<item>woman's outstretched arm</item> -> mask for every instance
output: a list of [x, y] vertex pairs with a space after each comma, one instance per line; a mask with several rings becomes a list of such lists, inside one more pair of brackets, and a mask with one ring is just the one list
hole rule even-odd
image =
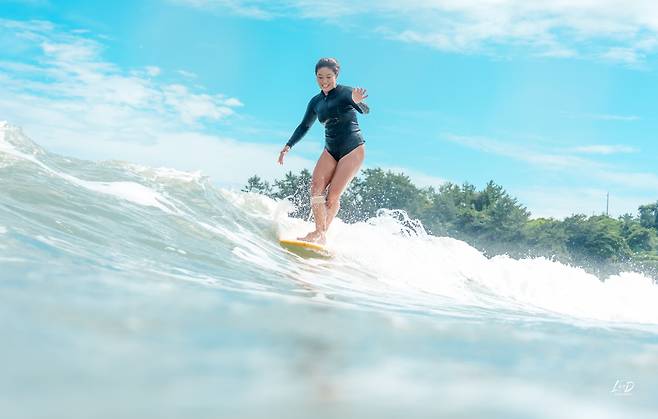
[[307, 107], [306, 111], [301, 122], [298, 126], [289, 140], [286, 145], [290, 147], [294, 146], [297, 142], [299, 142], [309, 130], [315, 121], [316, 117], [315, 106], [315, 98], [312, 98]]
[[280, 152], [278, 160], [278, 163], [282, 165], [285, 155], [290, 149], [293, 145], [300, 141], [309, 130], [315, 121], [316, 117], [314, 97], [309, 103], [307, 107], [306, 111], [301, 122], [295, 130], [291, 137], [283, 148]]

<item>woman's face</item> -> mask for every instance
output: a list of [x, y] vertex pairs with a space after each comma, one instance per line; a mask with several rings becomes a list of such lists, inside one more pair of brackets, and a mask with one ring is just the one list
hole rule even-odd
[[330, 68], [326, 67], [322, 67], [317, 70], [316, 77], [319, 86], [324, 93], [328, 93], [331, 90], [336, 87], [336, 76]]

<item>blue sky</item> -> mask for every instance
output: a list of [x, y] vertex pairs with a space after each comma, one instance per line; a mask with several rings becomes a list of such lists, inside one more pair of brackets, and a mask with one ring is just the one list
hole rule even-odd
[[266, 1], [216, 0], [106, 1], [3, 1], [0, 25], [0, 119], [22, 127], [28, 136], [52, 151], [84, 158], [121, 159], [149, 165], [201, 171], [223, 186], [240, 187], [252, 173], [271, 179], [289, 170], [312, 167], [322, 149], [323, 127], [318, 123], [294, 149], [284, 167], [274, 164], [279, 150], [298, 124], [309, 98], [318, 92], [312, 68], [319, 57], [334, 56], [342, 63], [340, 83], [367, 88], [372, 114], [359, 118], [367, 143], [366, 167], [380, 166], [406, 172], [419, 185], [436, 185], [444, 181], [482, 185], [492, 178], [521, 200], [537, 216], [564, 217], [574, 212], [599, 213], [605, 208], [605, 193], [610, 192], [612, 214], [635, 212], [638, 205], [658, 200], [658, 150], [655, 102], [658, 92], [658, 5], [651, 1], [575, 0], [570, 1], [470, 0], [347, 1], [316, 2], [305, 0]]

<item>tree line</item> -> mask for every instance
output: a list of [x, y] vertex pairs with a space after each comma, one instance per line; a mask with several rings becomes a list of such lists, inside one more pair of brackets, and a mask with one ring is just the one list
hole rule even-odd
[[[437, 236], [448, 236], [465, 241], [490, 256], [505, 254], [515, 257], [544, 257], [581, 267], [600, 276], [630, 269], [658, 277], [658, 202], [639, 206], [637, 214], [628, 214], [615, 218], [604, 215], [591, 215], [575, 214], [560, 220], [552, 218], [532, 218], [527, 208], [495, 182], [490, 181], [481, 190], [468, 183], [461, 184], [447, 183], [437, 187], [417, 187], [407, 175], [377, 168], [363, 170], [361, 175], [355, 178], [341, 198], [341, 208], [337, 217], [348, 223], [364, 221], [377, 215], [378, 209], [402, 209], [412, 218], [420, 220], [428, 233]], [[297, 209], [290, 216], [306, 219], [310, 215], [309, 190], [312, 173], [304, 169], [297, 174], [289, 172], [272, 184], [256, 176], [249, 178], [243, 191], [260, 193], [275, 199], [290, 199]]]

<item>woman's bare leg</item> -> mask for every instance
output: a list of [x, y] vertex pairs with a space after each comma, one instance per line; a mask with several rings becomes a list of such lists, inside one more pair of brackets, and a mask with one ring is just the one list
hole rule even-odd
[[348, 185], [357, 173], [363, 163], [365, 156], [365, 149], [364, 145], [360, 145], [339, 160], [330, 182], [326, 200], [326, 212], [325, 231], [326, 231], [336, 215], [340, 207], [340, 197]]
[[[337, 161], [324, 149], [316, 165], [312, 176], [311, 187], [311, 197], [316, 197], [323, 196], [326, 189], [333, 176], [337, 166]], [[315, 231], [308, 233], [306, 236], [298, 238], [300, 240], [324, 243], [327, 226], [326, 222], [327, 218], [327, 209], [325, 201], [311, 204], [316, 226]]]

